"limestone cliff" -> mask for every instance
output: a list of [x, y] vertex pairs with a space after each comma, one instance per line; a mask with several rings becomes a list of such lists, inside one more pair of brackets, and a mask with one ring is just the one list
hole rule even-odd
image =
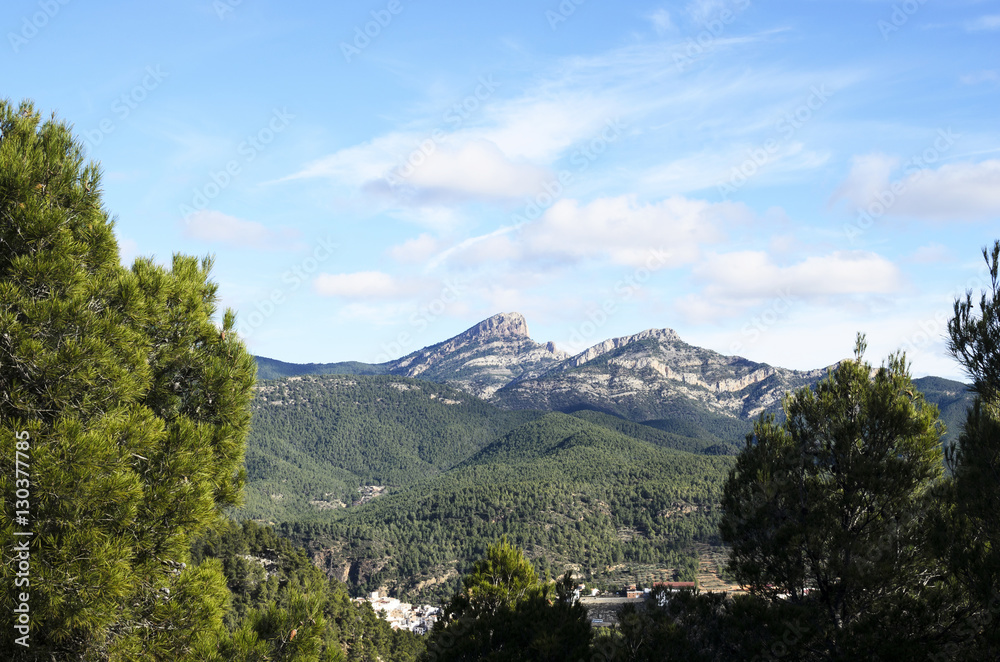
[[813, 383], [826, 374], [826, 369], [804, 372], [779, 368], [689, 345], [672, 329], [651, 329], [632, 335], [605, 340], [572, 357], [550, 343], [541, 344], [531, 340], [525, 316], [515, 312], [496, 314], [454, 337], [387, 364], [389, 373], [445, 382], [508, 408], [570, 411], [581, 408], [596, 409], [638, 421], [669, 417], [695, 408], [743, 420], [756, 417], [760, 412], [777, 409], [785, 392]]
[[826, 370], [797, 371], [774, 367], [687, 344], [672, 329], [651, 329], [637, 334], [603, 341], [568, 359], [536, 378], [526, 379], [510, 384], [493, 396], [496, 403], [513, 408], [536, 408], [561, 410], [596, 409], [638, 421], [665, 418], [698, 408], [744, 420], [755, 418], [760, 412], [777, 409], [785, 392], [814, 382], [826, 375]]
[[479, 397], [488, 398], [497, 390], [516, 381], [539, 376], [568, 357], [567, 353], [558, 350], [553, 343], [539, 344], [530, 339], [526, 319], [519, 313], [513, 312], [494, 315], [451, 339], [420, 350], [388, 364], [388, 371], [393, 374], [445, 382], [465, 390]]

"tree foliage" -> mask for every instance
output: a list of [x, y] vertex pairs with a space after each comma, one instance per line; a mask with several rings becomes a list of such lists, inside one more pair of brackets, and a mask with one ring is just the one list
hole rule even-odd
[[472, 572], [463, 578], [461, 590], [456, 593], [433, 632], [423, 660], [452, 661], [566, 661], [582, 659], [587, 654], [591, 633], [585, 610], [572, 602], [572, 576], [568, 572], [559, 583], [540, 582], [533, 567], [521, 551], [504, 539], [489, 546], [485, 557], [475, 562]]
[[824, 622], [823, 647], [833, 656], [848, 655], [851, 648], [868, 646], [873, 641], [917, 641], [930, 592], [941, 572], [931, 550], [928, 522], [933, 505], [930, 492], [942, 474], [938, 411], [913, 389], [903, 355], [893, 355], [877, 370], [863, 360], [864, 340], [859, 336], [854, 359], [842, 362], [816, 389], [803, 389], [785, 399], [786, 421], [779, 426], [770, 418], [759, 420], [724, 489], [721, 534], [731, 547], [730, 570], [754, 595], [811, 607]]
[[687, 580], [693, 580], [698, 564], [694, 542], [709, 543], [717, 541], [718, 503], [722, 483], [732, 459], [663, 449], [563, 414], [552, 413], [513, 430], [456, 468], [361, 505], [334, 511], [327, 510], [280, 527], [289, 537], [306, 542], [319, 558], [329, 559], [328, 549], [350, 559], [350, 580], [366, 591], [380, 590], [383, 586], [420, 600], [447, 601], [458, 584], [430, 582], [454, 568], [465, 574], [491, 542], [503, 536], [529, 553], [533, 561], [550, 565], [555, 576], [574, 563], [586, 580], [610, 581], [609, 568], [627, 563], [676, 570]]
[[312, 564], [302, 549], [275, 534], [273, 530], [248, 522], [240, 524], [226, 522], [205, 533], [193, 543], [191, 558], [198, 567], [220, 565], [232, 598], [230, 609], [223, 615], [224, 629], [218, 640], [203, 640], [195, 659], [222, 662], [240, 662], [258, 660], [313, 662], [327, 661], [370, 662], [385, 660], [412, 662], [424, 649], [421, 637], [404, 630], [396, 631], [376, 615], [369, 604], [352, 601], [343, 583], [326, 577], [323, 572]]
[[[209, 565], [199, 570], [184, 567], [192, 535], [217, 521], [222, 510], [238, 503], [244, 475], [242, 464], [254, 370], [253, 359], [233, 332], [234, 314], [227, 310], [221, 328], [215, 324], [217, 286], [208, 280], [211, 261], [175, 255], [169, 269], [142, 257], [129, 270], [121, 267], [112, 222], [100, 201], [100, 175], [96, 164], [85, 165], [81, 148], [66, 125], [54, 119], [43, 122], [29, 102], [15, 108], [0, 101], [0, 456], [5, 467], [0, 480], [5, 505], [15, 502], [15, 436], [30, 437], [30, 517], [18, 530], [31, 530], [30, 561], [31, 650], [15, 649], [7, 631], [2, 652], [44, 659], [181, 659], [221, 618], [226, 596], [222, 575]], [[2, 525], [4, 548], [10, 550], [15, 524], [5, 516]], [[4, 563], [1, 581], [13, 586], [13, 566]], [[12, 594], [5, 590], [1, 608], [10, 613]]]
[[959, 642], [968, 659], [988, 659], [1000, 656], [1000, 480], [1000, 241], [996, 241], [991, 251], [984, 248], [983, 253], [990, 275], [990, 285], [975, 305], [971, 292], [954, 303], [954, 316], [949, 322], [949, 351], [962, 365], [972, 380], [973, 404], [968, 411], [964, 429], [948, 457], [952, 475], [947, 496], [955, 506], [947, 527], [948, 536], [946, 554], [969, 599], [964, 606], [964, 627], [960, 628]]

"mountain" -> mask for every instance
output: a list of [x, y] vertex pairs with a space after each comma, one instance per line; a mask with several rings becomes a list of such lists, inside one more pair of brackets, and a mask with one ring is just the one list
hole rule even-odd
[[555, 411], [593, 410], [616, 415], [634, 421], [701, 418], [706, 415], [745, 420], [756, 418], [761, 412], [777, 409], [784, 393], [814, 383], [827, 374], [827, 368], [804, 372], [779, 368], [689, 345], [671, 329], [651, 329], [638, 334], [604, 341], [562, 362], [540, 376], [512, 382], [496, 393], [493, 399], [501, 406], [514, 409], [538, 408]]
[[295, 364], [257, 356], [258, 379], [272, 379], [310, 374], [373, 375], [387, 374], [418, 378], [453, 385], [481, 398], [488, 398], [499, 388], [522, 379], [538, 376], [568, 357], [567, 353], [557, 350], [554, 343], [539, 344], [530, 338], [526, 320], [519, 312], [498, 314], [443, 342], [421, 349], [399, 359], [379, 364], [371, 364], [353, 361], [322, 364]]
[[[827, 369], [794, 372], [688, 345], [671, 329], [656, 329], [604, 341], [573, 357], [531, 340], [523, 315], [508, 313], [493, 317], [446, 341], [384, 364], [341, 363], [299, 365], [258, 358], [261, 373], [293, 376], [258, 382], [246, 455], [246, 500], [236, 517], [280, 524], [282, 532], [306, 546], [314, 563], [331, 576], [350, 583], [355, 593], [377, 590], [421, 600], [444, 601], [485, 546], [503, 534], [526, 551], [539, 570], [559, 574], [571, 567], [590, 583], [612, 585], [693, 578], [706, 559], [721, 553], [717, 533], [719, 490], [757, 414], [777, 410], [783, 393], [821, 380]], [[969, 398], [965, 384], [928, 376], [914, 382], [940, 409], [952, 436], [959, 430]]]
[[[285, 363], [258, 356], [260, 378], [313, 374], [395, 375], [448, 384], [506, 409], [574, 412], [595, 411], [708, 443], [721, 452], [733, 452], [761, 412], [779, 412], [783, 394], [818, 382], [833, 366], [806, 371], [790, 370], [719, 353], [686, 343], [671, 329], [650, 329], [637, 334], [605, 340], [571, 357], [551, 344], [532, 341], [525, 318], [518, 312], [496, 314], [456, 336], [393, 361], [377, 364], [350, 362], [305, 365]], [[962, 383], [930, 377], [915, 381], [930, 401], [939, 405], [948, 428], [948, 440], [953, 439], [964, 419], [964, 410], [971, 400]]]
[[446, 341], [423, 349], [386, 364], [389, 373], [451, 384], [482, 398], [489, 398], [500, 388], [527, 379], [538, 377], [568, 358], [568, 354], [557, 349], [553, 343], [539, 344], [530, 338], [525, 318], [519, 312], [498, 314]]
[[258, 370], [257, 376], [258, 380], [266, 380], [297, 376], [334, 374], [345, 375], [376, 375], [387, 374], [388, 370], [384, 364], [370, 364], [354, 361], [320, 364], [315, 363], [301, 364], [290, 363], [264, 357], [255, 356]]
[[593, 410], [640, 422], [669, 419], [702, 425], [705, 420], [712, 420], [707, 429], [687, 431], [710, 437], [745, 429], [746, 425], [731, 429], [733, 420], [751, 421], [758, 413], [776, 409], [784, 392], [815, 382], [826, 374], [826, 369], [803, 372], [778, 368], [737, 357], [729, 357], [684, 343], [672, 329], [651, 329], [637, 334], [603, 341], [572, 357], [551, 344], [532, 341], [525, 318], [517, 312], [496, 314], [456, 336], [393, 361], [379, 364], [352, 362], [301, 365], [258, 357], [259, 378], [266, 379], [310, 374], [397, 375], [448, 384], [508, 409], [536, 409], [567, 412]]
[[651, 583], [675, 578], [694, 579], [699, 564], [696, 546], [717, 544], [718, 499], [733, 458], [701, 455], [659, 447], [571, 416], [551, 412], [507, 432], [451, 470], [347, 509], [317, 512], [315, 516], [280, 526], [279, 531], [306, 546], [315, 562], [332, 577], [352, 583], [358, 592], [379, 590], [421, 601], [443, 601], [454, 592], [458, 579], [489, 544], [504, 535], [527, 552], [538, 568], [559, 576], [570, 567], [591, 584], [615, 586], [627, 580]]
[[514, 428], [541, 416], [543, 412], [502, 410], [451, 386], [396, 376], [307, 375], [257, 383], [252, 404], [253, 419], [246, 452], [247, 485], [243, 515], [250, 518], [280, 521], [344, 507], [359, 498], [359, 485], [386, 485], [398, 489], [452, 468]]

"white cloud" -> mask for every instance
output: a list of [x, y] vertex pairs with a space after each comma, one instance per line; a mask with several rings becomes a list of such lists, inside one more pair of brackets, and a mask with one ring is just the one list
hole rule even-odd
[[408, 296], [413, 293], [415, 284], [401, 281], [386, 273], [375, 271], [336, 274], [321, 273], [313, 280], [313, 289], [322, 296], [339, 297], [347, 299], [389, 299]]
[[966, 24], [966, 29], [973, 32], [982, 31], [987, 31], [1000, 30], [1000, 15], [984, 15]]
[[561, 200], [551, 207], [537, 223], [523, 227], [522, 238], [525, 252], [531, 257], [562, 256], [572, 259], [604, 258], [614, 264], [636, 266], [645, 265], [654, 249], [662, 251], [663, 266], [674, 267], [696, 261], [704, 244], [722, 240], [721, 227], [735, 221], [749, 220], [750, 212], [742, 205], [731, 203], [713, 203], [676, 196], [657, 203], [641, 203], [630, 195], [611, 198], [601, 198], [582, 206], [575, 200]]
[[440, 250], [440, 242], [435, 238], [425, 233], [413, 238], [407, 240], [400, 244], [395, 245], [389, 248], [387, 252], [389, 256], [398, 262], [405, 263], [417, 263], [426, 261], [433, 255]]
[[653, 261], [656, 268], [672, 268], [692, 263], [699, 258], [702, 245], [722, 241], [725, 226], [752, 221], [753, 215], [744, 205], [737, 203], [714, 203], [677, 196], [655, 203], [641, 203], [632, 195], [600, 199], [585, 204], [573, 199], [564, 199], [557, 202], [536, 221], [520, 227], [507, 226], [484, 235], [470, 238], [438, 255], [432, 262], [436, 266], [445, 262], [465, 267], [501, 262], [514, 262], [542, 267], [591, 260], [608, 264], [644, 267]]
[[856, 207], [865, 207], [872, 201], [887, 187], [892, 172], [898, 167], [900, 160], [895, 157], [879, 153], [868, 154], [852, 158], [852, 167], [846, 179], [834, 193], [830, 202], [835, 202], [844, 198]]
[[393, 175], [407, 187], [412, 187], [420, 192], [417, 197], [421, 200], [458, 198], [497, 199], [521, 197], [535, 193], [543, 180], [550, 178], [548, 171], [527, 163], [514, 163], [492, 142], [484, 140], [474, 140], [457, 147], [439, 145], [417, 165], [408, 165], [394, 170]]
[[[668, 66], [672, 44], [632, 44], [596, 55], [563, 57], [523, 88], [505, 87], [507, 80], [497, 80], [498, 90], [467, 118], [455, 123], [431, 111], [407, 124], [406, 130], [386, 134], [307, 164], [284, 180], [324, 177], [377, 196], [393, 207], [452, 206], [471, 201], [495, 202], [524, 195], [544, 174], [601, 134], [608, 121], [621, 121], [627, 132], [614, 146], [616, 155], [601, 163], [601, 172], [618, 187], [617, 192], [638, 190], [657, 196], [715, 187], [747, 159], [747, 149], [761, 146], [767, 138], [784, 138], [780, 149], [763, 168], [772, 180], [778, 173], [790, 176], [826, 163], [827, 149], [812, 149], [776, 129], [762, 137], [759, 133], [805, 103], [818, 79], [831, 89], [844, 90], [863, 74], [847, 70], [799, 73], [771, 68], [728, 73], [720, 77], [719, 72], [682, 76], [675, 66]], [[689, 8], [690, 14], [712, 18], [734, 2], [694, 2]], [[653, 22], [688, 20], [684, 9], [669, 13], [663, 8], [645, 17]], [[767, 34], [732, 38], [739, 43], [767, 39]], [[402, 174], [400, 186], [392, 186], [385, 175]], [[628, 163], [612, 173], [605, 170], [614, 162]], [[419, 150], [421, 144], [431, 148], [429, 157]], [[662, 148], [640, 147], [639, 141]], [[703, 149], [707, 141], [719, 148]], [[409, 175], [409, 163], [419, 163]]]
[[732, 253], [714, 254], [699, 262], [694, 271], [695, 277], [706, 283], [701, 297], [711, 300], [749, 303], [786, 293], [790, 296], [810, 298], [833, 295], [856, 294], [890, 294], [902, 288], [903, 277], [896, 265], [879, 255], [865, 251], [835, 251], [828, 255], [808, 257], [800, 262], [786, 266], [777, 266], [768, 254], [760, 251], [738, 251]]
[[851, 172], [835, 194], [834, 199], [844, 198], [858, 209], [866, 209], [874, 215], [890, 215], [941, 221], [994, 219], [1000, 216], [1000, 160], [988, 160], [977, 163], [965, 162], [946, 164], [935, 169], [918, 167], [918, 163], [914, 158], [904, 164], [903, 177], [894, 180], [890, 177], [900, 163], [898, 159], [881, 155], [871, 155], [855, 159]]
[[1000, 71], [996, 70], [984, 70], [973, 73], [964, 75], [960, 77], [960, 81], [964, 84], [969, 85], [974, 85], [984, 83], [996, 83], [1000, 82]]
[[408, 207], [444, 205], [471, 200], [499, 200], [534, 194], [543, 180], [552, 177], [547, 170], [523, 159], [511, 158], [493, 141], [474, 135], [482, 132], [465, 131], [460, 134], [442, 134], [437, 141], [425, 135], [397, 133], [385, 135], [363, 144], [343, 149], [329, 156], [313, 161], [294, 173], [277, 181], [283, 182], [301, 179], [325, 178], [347, 187], [366, 191]]
[[561, 83], [543, 84], [517, 99], [494, 102], [482, 109], [477, 121], [469, 120], [457, 127], [439, 126], [422, 132], [404, 131], [388, 133], [361, 144], [348, 147], [306, 164], [297, 171], [278, 180], [282, 182], [303, 179], [326, 178], [345, 186], [392, 198], [405, 206], [446, 204], [471, 199], [495, 200], [534, 194], [543, 179], [550, 177], [548, 170], [537, 164], [552, 162], [574, 144], [594, 136], [608, 120], [619, 114], [611, 95], [595, 96], [589, 91], [571, 90]]
[[658, 34], [664, 34], [673, 31], [675, 27], [672, 21], [670, 13], [666, 9], [660, 8], [645, 16], [651, 23]]
[[924, 264], [931, 264], [949, 262], [955, 259], [954, 255], [951, 250], [942, 244], [938, 243], [932, 243], [916, 249], [909, 259], [915, 263]]
[[298, 234], [285, 228], [282, 232], [276, 232], [257, 222], [245, 220], [213, 210], [201, 210], [188, 215], [180, 221], [185, 236], [205, 241], [221, 243], [233, 246], [272, 249], [293, 248]]

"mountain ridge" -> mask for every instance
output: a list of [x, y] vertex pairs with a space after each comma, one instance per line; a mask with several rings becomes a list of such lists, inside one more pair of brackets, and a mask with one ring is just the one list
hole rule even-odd
[[390, 374], [446, 382], [486, 400], [504, 386], [517, 380], [538, 376], [570, 355], [555, 348], [554, 343], [539, 344], [530, 338], [526, 320], [520, 313], [500, 313], [484, 320], [454, 337], [384, 364]]
[[[387, 363], [289, 364], [258, 358], [262, 371], [295, 371], [295, 376], [257, 383], [252, 426], [246, 455], [247, 497], [239, 516], [280, 523], [285, 532], [308, 546], [313, 559], [329, 576], [350, 582], [356, 592], [388, 591], [418, 599], [446, 600], [485, 542], [507, 534], [540, 566], [560, 574], [571, 567], [589, 582], [656, 581], [694, 577], [703, 550], [717, 544], [718, 497], [724, 480], [759, 412], [779, 412], [783, 393], [816, 383], [828, 370], [792, 371], [690, 345], [671, 329], [653, 329], [602, 341], [572, 356], [531, 340], [524, 316], [502, 312], [442, 342]], [[938, 406], [952, 436], [960, 429], [969, 395], [965, 384], [934, 377], [914, 380], [916, 387]]]
[[[590, 410], [637, 422], [673, 420], [701, 421], [707, 416], [747, 422], [766, 412], [779, 412], [784, 393], [817, 383], [836, 365], [809, 370], [791, 370], [687, 344], [673, 328], [650, 328], [635, 334], [605, 339], [571, 356], [551, 343], [539, 343], [531, 339], [527, 321], [519, 312], [498, 313], [445, 340], [383, 364], [345, 362], [326, 364], [291, 364], [256, 356], [263, 378], [310, 374], [396, 375], [447, 384], [506, 409], [570, 412]], [[942, 399], [954, 423], [964, 401], [961, 382], [926, 382]]]

